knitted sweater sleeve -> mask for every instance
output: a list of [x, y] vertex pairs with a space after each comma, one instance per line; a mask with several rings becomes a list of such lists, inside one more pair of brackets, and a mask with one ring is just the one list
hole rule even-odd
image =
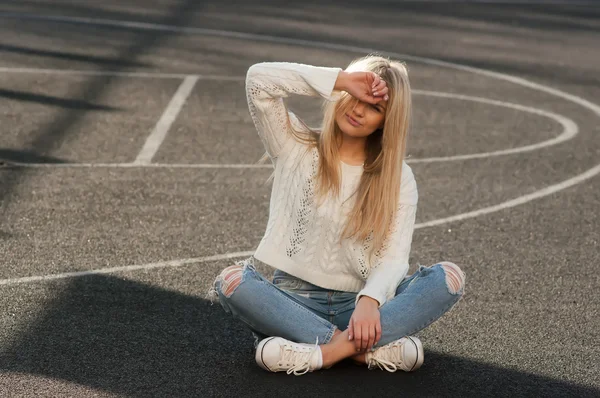
[[407, 274], [409, 267], [409, 257], [416, 216], [418, 196], [416, 181], [409, 167], [405, 166], [403, 173], [399, 206], [391, 234], [387, 238], [387, 249], [371, 271], [363, 289], [356, 295], [355, 305], [362, 296], [368, 296], [378, 301], [379, 308], [388, 300], [394, 297], [397, 287]]
[[275, 164], [277, 158], [281, 155], [289, 140], [293, 140], [291, 130], [295, 127], [300, 129], [303, 125], [295, 115], [287, 109], [283, 99], [292, 94], [321, 97], [331, 101], [334, 96], [334, 86], [341, 68], [321, 67], [296, 63], [278, 62], [265, 62], [252, 65], [248, 70], [246, 77], [246, 95], [250, 113], [261, 140], [271, 160]]

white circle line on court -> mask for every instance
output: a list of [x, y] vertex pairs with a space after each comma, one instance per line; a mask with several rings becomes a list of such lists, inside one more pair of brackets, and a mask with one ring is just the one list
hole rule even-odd
[[159, 262], [147, 264], [116, 267], [96, 269], [96, 270], [70, 272], [40, 276], [35, 276], [0, 280], [0, 285], [11, 285], [24, 283], [46, 281], [76, 277], [123, 272], [142, 270], [147, 270], [156, 268], [177, 267], [189, 264], [223, 260], [252, 255], [255, 251], [249, 251], [245, 252], [236, 252], [219, 255]]
[[[537, 143], [519, 147], [487, 152], [459, 155], [423, 158], [412, 158], [406, 159], [406, 163], [424, 163], [452, 161], [482, 158], [520, 153], [539, 149], [564, 142], [576, 136], [579, 131], [577, 124], [571, 119], [559, 114], [541, 109], [504, 101], [493, 100], [481, 97], [437, 91], [413, 90], [414, 94], [444, 98], [449, 98], [475, 102], [509, 108], [549, 118], [562, 125], [563, 130], [561, 134], [554, 138]], [[63, 163], [29, 163], [11, 162], [6, 166], [23, 167], [52, 168], [63, 168], [67, 167], [82, 168], [123, 168], [146, 167], [187, 168], [272, 168], [271, 164], [261, 165], [249, 164], [162, 164], [136, 161], [132, 163], [97, 163], [85, 162]], [[198, 75], [187, 75], [187, 78], [196, 78]]]
[[[49, 20], [121, 27], [161, 30], [210, 34], [214, 34], [219, 36], [251, 39], [289, 44], [299, 44], [311, 47], [329, 48], [353, 52], [376, 52], [370, 49], [326, 43], [261, 35], [219, 31], [204, 29], [169, 26], [124, 21], [104, 20], [96, 20], [89, 18], [78, 18], [39, 16], [35, 18]], [[524, 204], [530, 201], [550, 195], [580, 183], [595, 176], [600, 173], [600, 163], [582, 173], [557, 184], [552, 185], [532, 193], [489, 207], [416, 225], [415, 228], [422, 228], [475, 217]], [[520, 78], [496, 72], [492, 72], [477, 68], [431, 59], [404, 55], [390, 52], [385, 52], [390, 56], [416, 60], [422, 62], [466, 71], [510, 82], [566, 99], [587, 108], [600, 117], [600, 106], [582, 98], [571, 94]], [[51, 275], [4, 279], [0, 281], [2, 285], [57, 279], [94, 274], [177, 266], [197, 262], [198, 259], [184, 259], [140, 265], [111, 268]], [[229, 258], [234, 255], [250, 255], [253, 251], [227, 254], [200, 258], [204, 261], [208, 258], [216, 259]], [[0, 13], [0, 17], [7, 14]]]
[[412, 90], [418, 94], [446, 98], [450, 98], [482, 103], [492, 105], [509, 108], [546, 117], [552, 119], [561, 125], [563, 129], [562, 133], [554, 138], [537, 143], [519, 147], [487, 152], [461, 155], [423, 158], [406, 159], [406, 163], [423, 163], [440, 162], [492, 157], [525, 152], [539, 149], [564, 142], [571, 139], [577, 135], [579, 131], [578, 125], [571, 119], [559, 114], [553, 112], [509, 102], [503, 101], [493, 100], [481, 97], [435, 91], [417, 90]]

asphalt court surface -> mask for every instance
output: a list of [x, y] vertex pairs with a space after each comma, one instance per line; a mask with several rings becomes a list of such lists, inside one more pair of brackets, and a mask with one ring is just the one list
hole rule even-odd
[[[598, 161], [600, 153], [599, 54], [593, 50], [599, 39], [600, 13], [596, 7], [569, 5], [456, 4], [409, 2], [302, 2], [284, 8], [273, 2], [244, 3], [167, 1], [154, 4], [109, 1], [97, 6], [85, 2], [7, 1], [0, 8], [0, 228], [0, 396], [205, 396], [289, 394], [372, 395], [376, 385], [378, 395], [439, 396], [600, 396], [599, 310], [600, 208]], [[467, 273], [467, 293], [458, 307], [418, 334], [426, 349], [425, 365], [416, 373], [404, 374], [371, 371], [345, 363], [301, 378], [265, 373], [253, 363], [252, 338], [245, 328], [203, 297], [218, 271], [257, 248], [268, 218], [270, 185], [263, 185], [272, 168], [253, 165], [264, 152], [247, 110], [242, 80], [249, 65], [270, 59], [342, 67], [361, 53], [357, 47], [406, 55], [414, 97], [414, 129], [409, 141], [409, 158], [419, 186], [420, 202], [410, 261], [411, 270], [446, 259], [459, 264]], [[186, 77], [199, 76], [148, 164], [132, 165]], [[319, 101], [291, 97], [288, 104], [311, 125], [318, 123]], [[65, 274], [112, 270], [92, 275]], [[451, 159], [463, 155], [477, 155], [469, 159]], [[274, 270], [260, 269], [266, 277]]]

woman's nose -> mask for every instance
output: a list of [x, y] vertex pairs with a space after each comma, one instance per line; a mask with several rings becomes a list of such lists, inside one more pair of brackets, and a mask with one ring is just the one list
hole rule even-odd
[[358, 101], [353, 110], [356, 114], [362, 116], [364, 112], [364, 109], [365, 105], [362, 101]]

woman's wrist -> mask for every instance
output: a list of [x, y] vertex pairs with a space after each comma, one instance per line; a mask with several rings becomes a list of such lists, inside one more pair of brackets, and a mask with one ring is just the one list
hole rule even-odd
[[359, 298], [358, 303], [362, 302], [360, 301], [365, 301], [373, 304], [377, 307], [379, 307], [379, 301], [371, 297], [364, 295]]
[[343, 70], [339, 72], [334, 86], [334, 90], [339, 91], [346, 91], [348, 79], [349, 77], [349, 72], [343, 71]]

